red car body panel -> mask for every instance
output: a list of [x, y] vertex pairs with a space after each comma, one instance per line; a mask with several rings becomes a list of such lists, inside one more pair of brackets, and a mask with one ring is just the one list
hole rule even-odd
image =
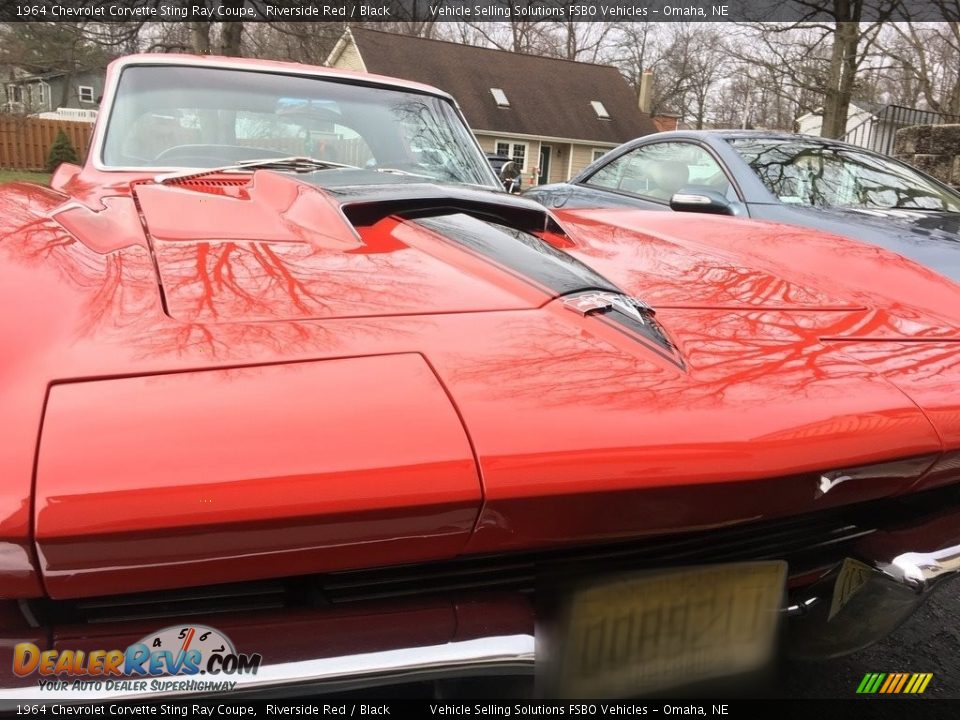
[[[36, 539], [49, 593], [65, 597], [88, 585], [92, 574], [101, 592], [111, 593], [180, 585], [184, 576], [203, 574], [208, 582], [236, 580], [251, 563], [269, 564], [280, 575], [306, 574], [318, 567], [329, 569], [411, 562], [453, 556], [463, 549], [479, 510], [480, 487], [470, 446], [450, 401], [421, 355], [387, 355], [61, 384], [50, 389], [36, 479]], [[141, 559], [151, 558], [150, 581], [145, 580]], [[112, 412], [90, 415], [90, 406], [110, 407]]]
[[[283, 319], [380, 316], [533, 308], [543, 297], [522, 283], [503, 284], [502, 273], [474, 273], [420, 248], [418, 235], [397, 227], [394, 234], [385, 227], [361, 237], [344, 219], [336, 205], [319, 190], [268, 172], [256, 172], [247, 199], [218, 196], [172, 187], [137, 185], [136, 195], [150, 235], [166, 297], [167, 312], [175, 318], [193, 322], [253, 321]], [[296, 206], [301, 206], [301, 221], [290, 219]], [[174, 220], [186, 216], [200, 219], [196, 224]], [[208, 276], [214, 288], [203, 285]]]
[[[355, 225], [338, 195], [272, 172], [157, 185], [148, 174], [104, 172], [89, 167], [58, 172], [52, 190], [19, 183], [0, 190], [0, 298], [5, 351], [0, 356], [0, 572], [4, 597], [74, 597], [335, 570], [679, 531], [785, 516], [955, 482], [960, 436], [960, 335], [956, 318], [960, 288], [892, 253], [812, 231], [702, 216], [613, 210], [563, 213], [546, 240], [652, 305], [675, 353], [660, 353], [615, 325], [570, 311], [557, 293], [399, 213]], [[850, 480], [822, 493], [821, 474], [842, 470]], [[493, 192], [485, 203], [509, 202]]]

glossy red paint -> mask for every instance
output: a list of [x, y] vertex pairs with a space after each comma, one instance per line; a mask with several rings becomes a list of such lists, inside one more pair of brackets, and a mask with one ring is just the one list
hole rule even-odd
[[[569, 311], [553, 293], [399, 215], [352, 226], [335, 195], [277, 173], [259, 172], [223, 194], [194, 182], [157, 186], [149, 173], [105, 172], [91, 165], [56, 175], [57, 191], [21, 184], [0, 189], [0, 298], [5, 352], [0, 354], [0, 549], [1, 596], [49, 595], [67, 597], [230, 581], [687, 530], [795, 514], [960, 480], [959, 287], [891, 253], [802, 229], [670, 213], [583, 210], [556, 216], [565, 231], [542, 236], [650, 305], [683, 361], [679, 367], [613, 326]], [[821, 473], [840, 470], [854, 478], [821, 493]], [[490, 192], [489, 204], [516, 202]]]
[[[183, 585], [183, 578], [202, 575], [211, 583], [235, 580], [251, 564], [270, 565], [274, 574], [289, 575], [368, 564], [385, 565], [454, 556], [462, 550], [479, 510], [480, 488], [470, 447], [458, 417], [438, 381], [420, 355], [406, 354], [297, 363], [62, 384], [50, 388], [37, 469], [36, 538], [48, 592], [56, 598], [77, 595], [95, 584], [99, 592], [118, 593]], [[146, 581], [139, 558], [151, 558], [151, 579]], [[91, 415], [91, 405], [112, 409]]]
[[[338, 206], [317, 189], [301, 183], [291, 183], [288, 178], [272, 172], [256, 172], [244, 187], [243, 198], [199, 192], [187, 181], [184, 188], [171, 185], [139, 184], [134, 192], [153, 240], [164, 241], [229, 240], [305, 244], [318, 250], [349, 251], [361, 248], [362, 244], [351, 227], [344, 222]], [[190, 217], [190, 223], [183, 223], [183, 217]]]
[[[504, 282], [503, 273], [479, 273], [462, 262], [469, 259], [462, 251], [444, 252], [444, 246], [390, 218], [361, 233], [347, 223], [339, 210], [319, 191], [274, 173], [260, 171], [252, 177], [248, 199], [215, 196], [163, 186], [137, 186], [136, 193], [153, 246], [169, 314], [176, 319], [201, 323], [345, 317], [365, 317], [520, 309], [542, 305], [545, 297], [522, 282]], [[200, 218], [187, 226], [172, 219], [186, 216]], [[299, 222], [293, 223], [293, 208], [300, 205]]]

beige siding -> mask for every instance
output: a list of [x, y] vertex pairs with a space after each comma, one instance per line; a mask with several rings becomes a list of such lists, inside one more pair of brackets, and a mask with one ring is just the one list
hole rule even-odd
[[484, 152], [491, 153], [495, 152], [495, 145], [496, 139], [495, 137], [481, 134], [476, 134], [476, 138], [480, 144]]
[[[606, 151], [613, 148], [594, 145], [568, 144], [556, 142], [542, 143], [551, 147], [551, 163], [548, 182], [565, 182], [592, 162], [592, 154], [595, 149]], [[495, 153], [497, 140], [526, 143], [528, 148], [526, 168], [523, 174], [524, 188], [536, 184], [537, 178], [534, 171], [539, 163], [540, 141], [529, 139], [522, 140], [506, 136], [477, 133], [476, 137], [484, 152]]]
[[593, 150], [602, 150], [606, 152], [614, 146], [582, 145], [574, 145], [570, 173], [570, 177], [577, 174], [593, 161]]
[[526, 167], [523, 176], [524, 187], [530, 187], [537, 184], [540, 157], [541, 143], [539, 140], [527, 140], [527, 147]]
[[350, 38], [339, 55], [332, 63], [332, 67], [339, 69], [354, 71], [367, 71], [364, 62], [354, 40]]
[[568, 179], [567, 172], [571, 150], [571, 144], [554, 144], [548, 181], [551, 183], [562, 182]]

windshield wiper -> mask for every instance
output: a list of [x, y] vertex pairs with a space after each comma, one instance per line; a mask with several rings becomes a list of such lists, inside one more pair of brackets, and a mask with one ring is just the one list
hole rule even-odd
[[189, 179], [224, 172], [260, 169], [272, 169], [285, 170], [302, 173], [326, 169], [360, 169], [356, 166], [328, 161], [302, 156], [293, 156], [288, 157], [253, 159], [219, 167], [178, 171], [157, 175], [154, 179], [155, 183], [162, 184], [177, 180]]

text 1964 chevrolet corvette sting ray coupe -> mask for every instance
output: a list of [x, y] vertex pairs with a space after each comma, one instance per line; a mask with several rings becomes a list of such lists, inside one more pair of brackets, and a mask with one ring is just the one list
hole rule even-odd
[[0, 189], [0, 640], [0, 701], [37, 691], [28, 651], [10, 668], [14, 649], [121, 648], [161, 627], [204, 620], [263, 656], [259, 673], [236, 678], [240, 689], [299, 683], [384, 682], [413, 671], [425, 679], [531, 668], [542, 600], [553, 606], [550, 652], [567, 693], [629, 694], [749, 668], [768, 655], [780, 618], [782, 648], [823, 657], [861, 648], [890, 631], [960, 564], [960, 287], [888, 251], [804, 229], [695, 215], [616, 210], [556, 211], [504, 193], [451, 98], [431, 88], [386, 78], [276, 63], [178, 56], [141, 56], [114, 62], [86, 164], [60, 167], [48, 188], [17, 182]]

